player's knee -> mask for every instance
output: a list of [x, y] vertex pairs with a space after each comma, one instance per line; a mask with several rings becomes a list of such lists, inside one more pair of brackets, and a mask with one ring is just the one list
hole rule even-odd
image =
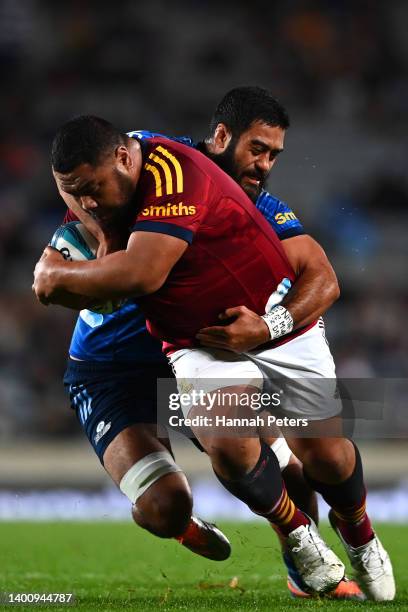
[[306, 450], [302, 458], [307, 472], [309, 466], [313, 466], [313, 473], [319, 472], [323, 477], [330, 478], [332, 482], [342, 481], [349, 470], [349, 457], [339, 439], [339, 443], [323, 445], [319, 445]]
[[259, 457], [260, 449], [259, 440], [253, 439], [242, 439], [238, 438], [217, 438], [212, 440], [207, 446], [206, 450], [211, 459], [212, 465], [216, 473], [225, 479], [234, 480], [242, 477], [249, 472], [256, 463]]
[[192, 512], [192, 497], [191, 492], [184, 474], [179, 473], [169, 474], [160, 479], [147, 489], [134, 505], [132, 509], [132, 514], [135, 522], [155, 535], [165, 538], [168, 538], [180, 536], [186, 529], [190, 520]]

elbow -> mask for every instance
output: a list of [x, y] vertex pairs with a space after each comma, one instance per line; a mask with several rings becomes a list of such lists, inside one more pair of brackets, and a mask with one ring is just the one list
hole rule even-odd
[[333, 302], [337, 301], [340, 297], [341, 293], [339, 284], [336, 278], [335, 284], [334, 297]]
[[330, 301], [330, 305], [334, 304], [339, 298], [340, 296], [340, 287], [336, 276], [333, 273], [333, 276], [330, 281], [329, 283], [328, 290], [328, 298]]
[[147, 295], [154, 293], [159, 290], [164, 283], [165, 279], [157, 278], [148, 275], [144, 275], [133, 279], [129, 284], [129, 289], [127, 297], [139, 297]]

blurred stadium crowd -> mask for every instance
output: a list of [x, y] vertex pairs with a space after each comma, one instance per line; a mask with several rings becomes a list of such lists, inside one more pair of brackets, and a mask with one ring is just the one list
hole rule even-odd
[[268, 88], [288, 107], [292, 120], [285, 153], [272, 173], [269, 185], [271, 192], [290, 203], [307, 228], [325, 247], [338, 273], [342, 289], [342, 298], [327, 316], [328, 336], [342, 376], [406, 377], [408, 373], [408, 328], [405, 323], [408, 303], [406, 223], [408, 219], [407, 143], [408, 63], [408, 4], [403, 0], [384, 2], [345, 0], [269, 2], [258, 0], [246, 3], [187, 0], [109, 3], [86, 0], [64, 3], [35, 0], [0, 0], [0, 57], [2, 69], [1, 125], [0, 250], [1, 289], [0, 300], [0, 441], [13, 436], [80, 435], [60, 383], [75, 314], [59, 308], [38, 306], [31, 293], [32, 270], [45, 244], [62, 219], [64, 209], [56, 191], [49, 168], [49, 146], [57, 125], [76, 114], [91, 113], [106, 117], [124, 130], [147, 129], [204, 138], [213, 107], [230, 87], [255, 83]]

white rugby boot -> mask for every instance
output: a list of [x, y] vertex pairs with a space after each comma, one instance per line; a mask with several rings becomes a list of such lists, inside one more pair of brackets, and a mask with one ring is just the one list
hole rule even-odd
[[355, 578], [368, 599], [376, 601], [391, 601], [395, 598], [396, 588], [391, 561], [388, 554], [383, 547], [378, 537], [374, 533], [374, 538], [364, 545], [354, 548], [345, 541], [336, 525], [334, 514], [330, 511], [329, 516], [330, 522], [333, 528], [342, 542], [352, 565], [355, 571]]
[[289, 534], [287, 538], [287, 546], [300, 576], [304, 583], [311, 591], [319, 594], [323, 594], [333, 590], [344, 577], [345, 572], [345, 568], [343, 563], [324, 541], [320, 535], [314, 522], [310, 518], [311, 522], [310, 525], [298, 527]]

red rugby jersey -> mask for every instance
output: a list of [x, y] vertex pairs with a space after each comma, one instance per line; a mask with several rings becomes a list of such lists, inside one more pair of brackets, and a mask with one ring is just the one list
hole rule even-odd
[[[158, 291], [138, 300], [146, 316], [150, 333], [163, 341], [165, 353], [196, 345], [195, 336], [200, 328], [217, 323], [217, 316], [228, 307], [244, 305], [259, 314], [264, 314], [267, 299], [284, 277], [295, 280], [295, 274], [274, 231], [237, 183], [227, 175], [213, 162], [198, 151], [182, 144], [157, 137], [144, 142], [143, 153], [143, 166], [136, 194], [136, 204], [138, 211], [131, 230], [156, 232], [158, 241], [161, 234], [169, 234], [189, 242], [189, 246], [181, 258], [172, 269], [165, 283]], [[287, 341], [309, 329], [303, 327], [282, 340]]]

